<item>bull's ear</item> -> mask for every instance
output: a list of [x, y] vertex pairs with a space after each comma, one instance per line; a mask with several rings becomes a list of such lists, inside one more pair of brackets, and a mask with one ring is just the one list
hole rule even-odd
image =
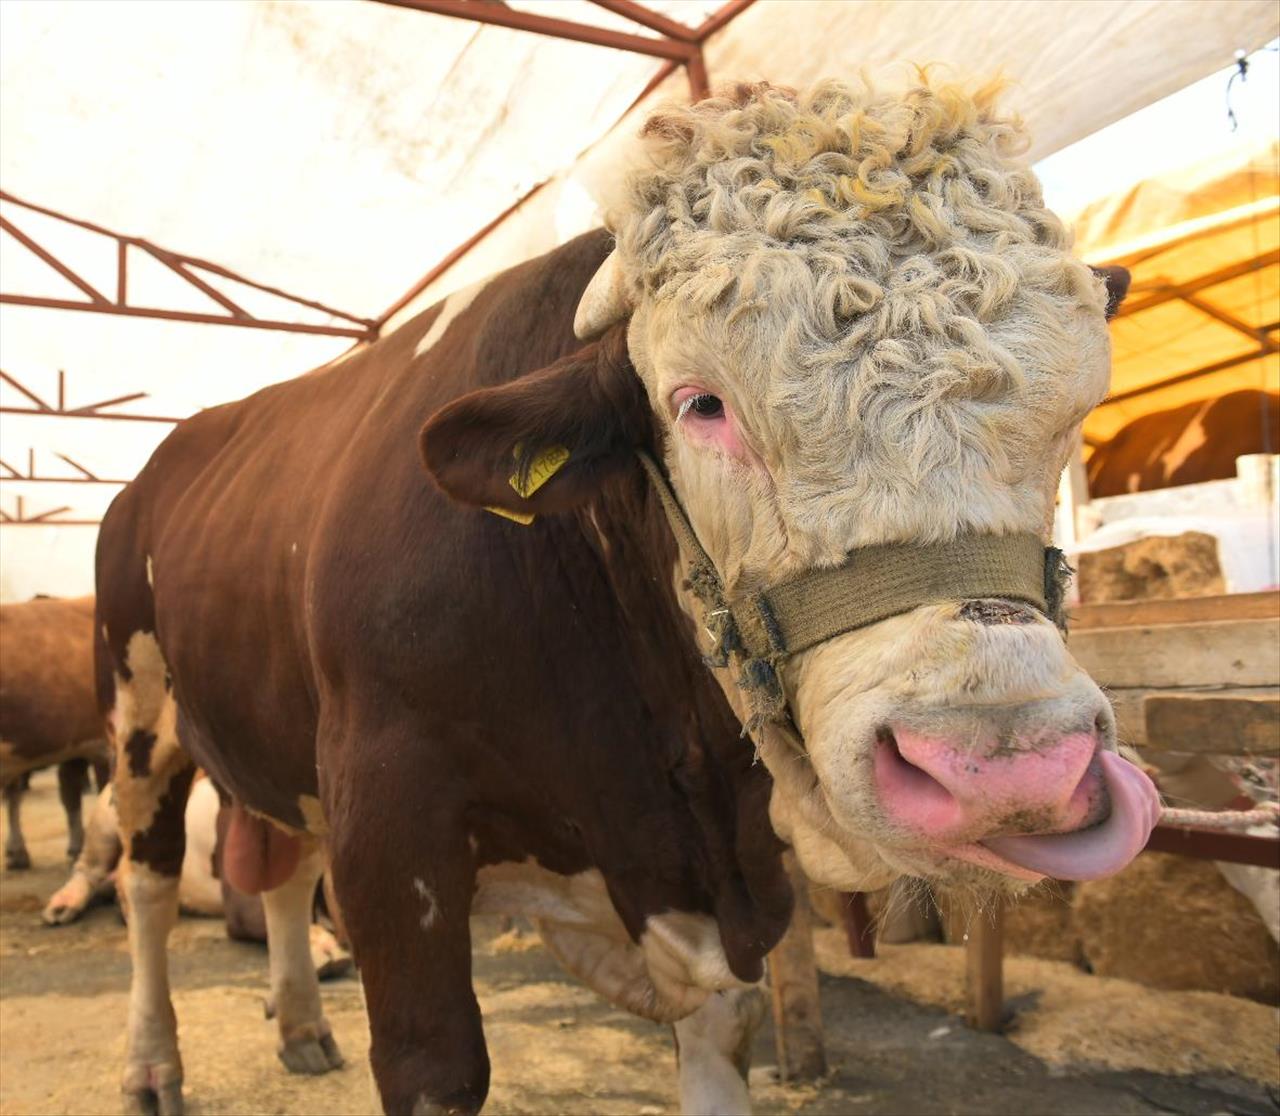
[[1131, 280], [1131, 275], [1127, 269], [1117, 266], [1107, 266], [1105, 267], [1091, 267], [1094, 274], [1105, 281], [1107, 290], [1106, 319], [1113, 318], [1127, 294]]
[[652, 440], [652, 417], [643, 387], [627, 357], [624, 327], [618, 326], [599, 339], [550, 366], [508, 384], [472, 392], [447, 405], [429, 419], [420, 434], [420, 450], [427, 470], [445, 493], [465, 504], [502, 509], [524, 516], [570, 510], [589, 499], [607, 477], [634, 464], [634, 450]]

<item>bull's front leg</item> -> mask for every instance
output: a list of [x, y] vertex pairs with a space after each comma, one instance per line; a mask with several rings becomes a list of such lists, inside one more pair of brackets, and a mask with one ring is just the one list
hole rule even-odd
[[426, 1116], [461, 1116], [478, 1112], [489, 1091], [489, 1062], [471, 978], [470, 910], [476, 872], [458, 788], [444, 764], [432, 764], [429, 746], [409, 732], [401, 736], [339, 749], [339, 761], [327, 769], [326, 803], [330, 833], [333, 883], [362, 976], [371, 1033], [370, 1063], [385, 1112]]
[[767, 1013], [766, 997], [759, 987], [749, 987], [713, 992], [698, 1010], [674, 1024], [679, 1080], [680, 1111], [688, 1116], [736, 1116], [751, 1112], [748, 1078], [753, 1040]]

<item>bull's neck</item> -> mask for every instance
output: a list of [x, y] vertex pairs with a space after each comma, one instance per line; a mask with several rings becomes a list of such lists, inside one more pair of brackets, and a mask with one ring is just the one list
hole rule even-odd
[[678, 591], [679, 550], [662, 507], [637, 460], [635, 469], [605, 483], [596, 498], [576, 515], [576, 529], [600, 561], [611, 588], [622, 623], [636, 642], [639, 667], [648, 676], [661, 701], [684, 701], [684, 717], [697, 716], [701, 730], [713, 747], [749, 748], [740, 738], [740, 725], [729, 708], [698, 647], [694, 620], [685, 610]]

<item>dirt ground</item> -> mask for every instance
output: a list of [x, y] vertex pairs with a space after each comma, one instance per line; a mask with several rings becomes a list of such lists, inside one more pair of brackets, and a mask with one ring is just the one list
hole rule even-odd
[[[824, 1020], [832, 1071], [814, 1085], [781, 1085], [773, 1079], [773, 1034], [760, 1035], [752, 1081], [757, 1112], [823, 1114], [1220, 1114], [1272, 1116], [1280, 1111], [1276, 1064], [1277, 1016], [1273, 1008], [1203, 993], [1163, 993], [1087, 976], [1055, 963], [1010, 961], [1008, 983], [1016, 1016], [1010, 1037], [972, 1033], [956, 1014], [964, 969], [959, 949], [937, 946], [897, 947], [874, 962], [850, 960], [833, 931], [819, 934]], [[100, 908], [74, 926], [49, 930], [39, 923], [40, 905], [65, 876], [63, 823], [50, 776], [37, 777], [23, 813], [35, 870], [0, 878], [0, 1114], [117, 1112], [129, 965], [124, 929], [114, 908]], [[615, 1010], [564, 976], [541, 947], [502, 936], [495, 920], [475, 920], [475, 976], [493, 1067], [488, 1113], [668, 1113], [677, 1111], [670, 1032]], [[171, 974], [183, 1048], [190, 1113], [363, 1113], [376, 1111], [366, 1056], [368, 1039], [357, 979], [343, 979], [324, 985], [326, 1009], [349, 1064], [324, 1078], [291, 1078], [276, 1061], [274, 1025], [262, 1018], [267, 976], [265, 949], [226, 940], [220, 921], [182, 919], [171, 940]]]

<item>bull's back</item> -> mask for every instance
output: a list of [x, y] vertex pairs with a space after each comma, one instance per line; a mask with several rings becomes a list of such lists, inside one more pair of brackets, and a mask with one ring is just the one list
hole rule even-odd
[[[434, 410], [469, 390], [535, 370], [573, 346], [571, 321], [578, 296], [604, 253], [604, 238], [596, 237], [569, 269], [552, 256], [522, 267], [461, 298], [462, 312], [438, 305], [372, 346], [318, 371], [200, 414], [179, 425], [110, 509], [100, 533], [98, 559], [99, 604], [108, 632], [106, 655], [117, 663], [127, 657], [131, 632], [156, 631], [178, 703], [184, 743], [200, 765], [256, 808], [290, 821], [298, 793], [315, 794], [315, 736], [322, 686], [318, 630], [331, 663], [359, 644], [376, 656], [380, 614], [413, 621], [425, 609], [423, 577], [442, 593], [453, 593], [440, 582], [459, 578], [459, 563], [433, 563], [433, 547], [454, 555], [475, 515], [451, 506], [428, 480], [418, 460], [417, 431]], [[430, 631], [429, 615], [416, 629]]]
[[[100, 531], [97, 559], [99, 606], [107, 632], [104, 674], [138, 669], [129, 641], [153, 632], [180, 708], [182, 742], [194, 759], [247, 800], [270, 812], [274, 788], [301, 781], [309, 788], [315, 781], [311, 753], [315, 716], [303, 601], [306, 565], [318, 512], [358, 424], [360, 409], [376, 386], [359, 375], [369, 353], [351, 357], [344, 377], [332, 369], [272, 387], [240, 401], [205, 411], [179, 425], [110, 508]], [[254, 773], [249, 785], [237, 785], [236, 770]]]

